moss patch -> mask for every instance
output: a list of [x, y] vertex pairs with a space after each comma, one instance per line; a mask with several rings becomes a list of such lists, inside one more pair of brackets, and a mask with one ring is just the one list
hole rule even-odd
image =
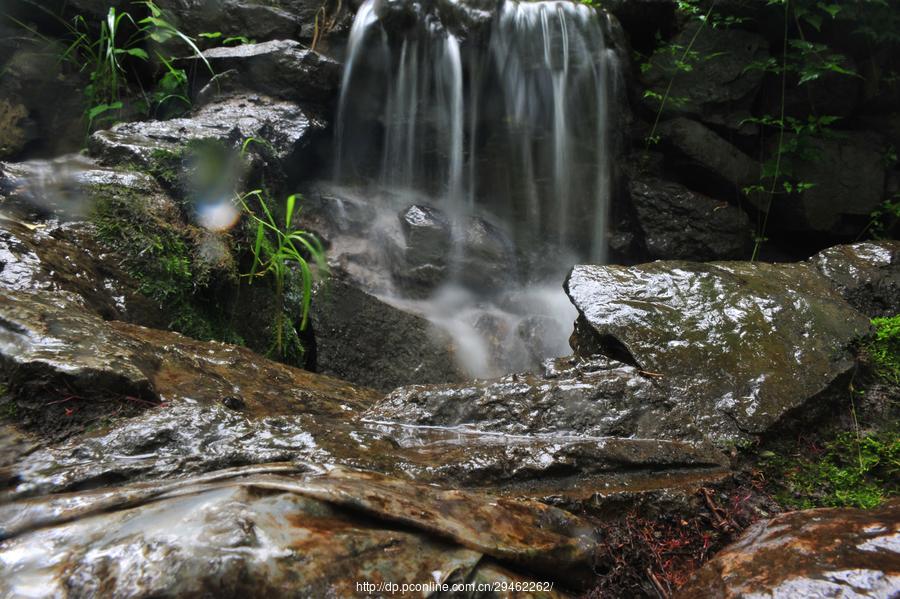
[[870, 508], [878, 506], [887, 498], [900, 493], [900, 438], [897, 426], [885, 430], [858, 435], [853, 432], [843, 432], [823, 444], [809, 443], [799, 448], [795, 455], [780, 455], [770, 451], [762, 454], [761, 466], [772, 484], [775, 499], [787, 509], [807, 509], [817, 507], [849, 507]]
[[865, 349], [873, 364], [877, 374], [888, 382], [900, 386], [900, 314], [887, 318], [878, 318], [871, 320], [875, 331], [874, 339], [867, 344]]
[[210, 288], [213, 277], [213, 265], [198, 252], [198, 232], [185, 225], [176, 225], [178, 216], [173, 214], [171, 220], [148, 208], [153, 198], [145, 198], [133, 190], [111, 185], [97, 185], [91, 189], [94, 201], [91, 217], [99, 241], [122, 257], [122, 267], [138, 284], [141, 293], [159, 304], [172, 317], [168, 328], [198, 339], [240, 342], [240, 339], [224, 321], [224, 316], [205, 300], [205, 295], [211, 295]]

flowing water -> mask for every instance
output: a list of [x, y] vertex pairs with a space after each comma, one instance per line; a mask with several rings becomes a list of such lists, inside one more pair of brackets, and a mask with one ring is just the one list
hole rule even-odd
[[[402, 284], [376, 290], [388, 300], [422, 313], [454, 334], [471, 374], [483, 376], [532, 367], [534, 341], [521, 333], [526, 319], [543, 318], [539, 358], [568, 353], [566, 341], [575, 314], [560, 288], [567, 269], [576, 261], [604, 262], [606, 255], [606, 225], [611, 186], [611, 109], [619, 78], [616, 53], [606, 43], [610, 26], [605, 15], [584, 5], [566, 1], [502, 2], [493, 13], [453, 3], [424, 4], [367, 0], [358, 12], [351, 31], [336, 124], [334, 184], [353, 189], [389, 216], [377, 222], [391, 222], [410, 205], [427, 205], [443, 214], [453, 229], [440, 281], [413, 294]], [[472, 218], [485, 223], [496, 245], [511, 247], [507, 261], [471, 247]], [[501, 261], [485, 276], [472, 276], [484, 261]], [[393, 236], [372, 223], [370, 237], [376, 241]], [[486, 318], [495, 325], [483, 327]]]

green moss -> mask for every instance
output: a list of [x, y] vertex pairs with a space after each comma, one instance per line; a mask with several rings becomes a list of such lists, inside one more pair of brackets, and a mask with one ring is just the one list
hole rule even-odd
[[866, 350], [874, 365], [877, 374], [889, 382], [895, 384], [900, 384], [900, 314], [887, 318], [878, 318], [871, 320], [875, 330], [874, 339], [867, 344]]
[[764, 457], [763, 468], [775, 488], [774, 497], [784, 508], [805, 509], [816, 507], [850, 507], [873, 508], [889, 497], [898, 494], [898, 476], [900, 472], [900, 437], [895, 426], [888, 430], [859, 436], [852, 432], [843, 432], [825, 444], [821, 451], [810, 450], [796, 456], [781, 456], [770, 452]]
[[146, 171], [153, 176], [165, 186], [171, 188], [175, 188], [179, 184], [183, 155], [183, 150], [178, 152], [162, 149], [157, 149], [152, 152], [149, 159], [149, 164]]
[[153, 300], [171, 317], [169, 328], [194, 338], [205, 340], [241, 341], [221, 315], [205, 306], [202, 296], [210, 282], [210, 265], [196, 255], [195, 244], [187, 227], [178, 227], [153, 214], [147, 207], [147, 199], [131, 190], [117, 186], [97, 185], [91, 189], [94, 201], [91, 217], [96, 229], [98, 240], [122, 256], [122, 267], [138, 284], [140, 293]]

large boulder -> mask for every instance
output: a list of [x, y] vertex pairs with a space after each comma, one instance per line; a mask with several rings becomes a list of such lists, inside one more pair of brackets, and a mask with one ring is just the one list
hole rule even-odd
[[787, 231], [804, 230], [850, 237], [858, 236], [870, 221], [871, 213], [885, 201], [886, 178], [883, 146], [871, 135], [847, 133], [836, 139], [811, 139], [806, 142], [805, 159], [794, 159], [791, 167], [793, 176], [799, 180], [814, 184], [799, 196], [773, 201], [772, 206], [772, 223]]
[[832, 597], [879, 598], [896, 597], [900, 592], [900, 502], [895, 500], [879, 508], [871, 510], [843, 509], [820, 509], [787, 513], [770, 520], [759, 522], [747, 529], [736, 542], [722, 551], [703, 567], [676, 594], [676, 598], [689, 599], [700, 597], [714, 599], [762, 597], [785, 599], [796, 597]]
[[478, 290], [499, 289], [514, 276], [515, 268], [514, 245], [502, 230], [485, 220], [477, 217], [473, 217], [463, 224], [464, 229], [461, 235], [461, 258], [459, 269], [462, 282]]
[[[739, 192], [745, 188], [760, 183], [761, 165], [715, 132], [699, 122], [685, 118], [679, 117], [663, 123], [659, 126], [658, 131], [664, 143], [678, 154], [688, 167], [698, 170], [709, 179], [707, 186], [731, 188]], [[762, 202], [756, 201], [757, 207], [765, 206]], [[749, 200], [754, 201], [752, 194]]]
[[[663, 45], [648, 59], [649, 68], [642, 70], [642, 83], [656, 94], [645, 100], [651, 112], [659, 110], [660, 100], [666, 94], [669, 99], [664, 108], [666, 114], [679, 114], [699, 119], [710, 124], [737, 128], [741, 119], [735, 118], [735, 114], [748, 116], [765, 74], [762, 69], [747, 69], [748, 65], [760, 62], [768, 57], [768, 43], [761, 35], [735, 28], [715, 28], [693, 18], [686, 27], [672, 40], [671, 45]], [[689, 70], [680, 69], [682, 51], [672, 52], [672, 46], [682, 48], [690, 47], [699, 59], [699, 63], [689, 58], [685, 61], [694, 66]]]
[[747, 258], [749, 251], [752, 230], [747, 214], [735, 207], [692, 191], [677, 183], [647, 177], [632, 180], [629, 185], [631, 200], [649, 257], [657, 259], [678, 259], [702, 261]]
[[811, 413], [823, 409], [829, 396], [854, 367], [853, 343], [868, 332], [869, 320], [854, 309], [833, 289], [832, 284], [805, 263], [783, 264], [724, 262], [703, 264], [672, 261], [633, 266], [575, 266], [564, 285], [579, 314], [572, 344], [580, 354], [608, 353], [627, 360], [664, 387], [672, 407], [666, 419], [692, 419], [698, 428], [720, 442], [739, 440], [768, 431], [790, 413], [802, 407]]
[[[290, 39], [299, 35], [303, 24], [299, 16], [286, 9], [278, 3], [255, 0], [159, 0], [156, 4], [162, 9], [174, 26], [187, 35], [196, 36], [202, 33], [221, 33], [223, 38], [242, 36], [254, 41], [265, 41], [275, 39]], [[93, 2], [93, 0], [77, 0], [83, 2]]]
[[202, 53], [217, 74], [232, 70], [236, 72], [238, 84], [246, 89], [283, 99], [324, 105], [332, 103], [337, 93], [340, 80], [340, 66], [337, 62], [303, 46], [298, 41], [286, 39], [253, 44], [213, 48]]
[[358, 388], [334, 379], [271, 362], [246, 349], [222, 343], [196, 341], [175, 333], [106, 320], [84, 309], [67, 293], [0, 291], [0, 365], [10, 393], [7, 409], [22, 425], [53, 437], [78, 432], [85, 424], [119, 413], [130, 413], [181, 398], [207, 404], [226, 401], [256, 415], [287, 414], [301, 409], [308, 413], [341, 416], [374, 401], [377, 396], [371, 390]]
[[151, 171], [169, 156], [183, 152], [191, 142], [211, 141], [239, 150], [246, 140], [253, 139], [265, 145], [277, 159], [284, 161], [291, 159], [308, 143], [311, 133], [324, 127], [324, 123], [309, 115], [297, 104], [260, 95], [240, 95], [215, 101], [197, 109], [188, 117], [159, 121], [149, 121], [122, 123], [108, 130], [98, 131], [91, 136], [88, 145], [91, 154], [107, 165], [132, 164]]
[[45, 38], [31, 37], [24, 30], [16, 30], [14, 39], [23, 40], [7, 61], [0, 61], [0, 75], [2, 82], [0, 89], [0, 159], [18, 159], [24, 152], [54, 155], [78, 150], [83, 144], [85, 133], [83, 115], [84, 111], [83, 90], [87, 82], [78, 74], [64, 68], [64, 61], [58, 59], [66, 50], [64, 45]]
[[[108, 488], [101, 494], [81, 494], [60, 502], [53, 499], [6, 507], [2, 521], [19, 520], [17, 528], [4, 528], [0, 557], [10, 572], [0, 583], [1, 594], [15, 596], [39, 585], [43, 592], [125, 595], [137, 597], [202, 595], [240, 592], [250, 598], [276, 595], [341, 596], [375, 590], [389, 584], [435, 584], [502, 581], [547, 580], [570, 590], [585, 589], [592, 576], [592, 562], [599, 539], [589, 523], [565, 511], [541, 503], [438, 488], [367, 473], [336, 469], [324, 475], [275, 467], [269, 472], [226, 472], [217, 477], [166, 485]], [[51, 552], [33, 550], [50, 543], [59, 549]], [[494, 560], [506, 565], [502, 568], [486, 563]]]
[[884, 240], [876, 242], [867, 242], [848, 245], [835, 246], [822, 251], [810, 258], [811, 265], [822, 275], [829, 279], [841, 294], [853, 307], [870, 317], [889, 317], [900, 313], [900, 241], [892, 240]]
[[387, 392], [399, 385], [461, 381], [465, 377], [456, 364], [455, 351], [451, 337], [422, 317], [395, 307], [364, 291], [342, 277], [334, 277], [318, 287], [314, 293], [311, 323], [316, 342], [316, 371]]

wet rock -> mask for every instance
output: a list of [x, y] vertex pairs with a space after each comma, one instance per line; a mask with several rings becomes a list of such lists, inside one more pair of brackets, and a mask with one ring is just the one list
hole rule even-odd
[[0, 217], [0, 287], [17, 291], [33, 291], [68, 292], [78, 298], [81, 305], [104, 318], [136, 322], [146, 325], [164, 327], [168, 321], [159, 306], [140, 293], [138, 283], [122, 271], [116, 259], [97, 244], [88, 227], [76, 224], [61, 226], [29, 223]]
[[[702, 169], [707, 175], [715, 178], [719, 183], [741, 190], [749, 186], [759, 183], [761, 168], [757, 162], [704, 125], [695, 121], [679, 117], [663, 123], [659, 126], [658, 131], [664, 142], [670, 145], [687, 159], [693, 167]], [[756, 199], [750, 196], [751, 202]]]
[[720, 443], [763, 433], [801, 405], [809, 412], [827, 405], [827, 398], [854, 365], [852, 343], [868, 331], [869, 321], [835, 292], [829, 282], [804, 263], [789, 264], [656, 262], [632, 267], [610, 266], [575, 266], [564, 287], [580, 314], [572, 346], [602, 351], [611, 347], [663, 386], [671, 407], [663, 427], [686, 419]]
[[290, 38], [262, 43], [215, 48], [205, 51], [203, 55], [217, 73], [233, 70], [237, 73], [239, 84], [247, 89], [282, 99], [322, 104], [329, 103], [335, 98], [340, 80], [340, 64], [316, 52], [302, 47], [300, 43]]
[[703, 440], [703, 431], [689, 420], [672, 416], [675, 405], [666, 386], [656, 382], [653, 377], [641, 375], [637, 368], [618, 362], [601, 359], [555, 369], [549, 374], [516, 374], [500, 378], [453, 385], [412, 386], [396, 389], [367, 411], [367, 418], [433, 426], [469, 425], [479, 430], [516, 434], [561, 433], [582, 435], [651, 438], [663, 436]]
[[0, 290], [0, 360], [19, 414], [17, 418], [27, 426], [52, 435], [67, 434], [125, 409], [126, 413], [185, 397], [206, 404], [216, 403], [224, 396], [239, 393], [247, 405], [246, 412], [252, 415], [280, 414], [300, 411], [341, 417], [374, 401], [374, 392], [331, 379], [271, 362], [246, 349], [221, 343], [196, 341], [177, 334], [118, 322], [108, 322], [82, 308], [78, 301], [65, 294], [42, 292], [29, 293]]
[[564, 345], [566, 332], [561, 328], [556, 320], [546, 316], [535, 315], [523, 318], [516, 326], [516, 334], [523, 343], [532, 363], [539, 364], [544, 360], [546, 356], [554, 355], [560, 345]]
[[481, 218], [473, 217], [466, 222], [462, 234], [462, 256], [460, 266], [460, 274], [464, 283], [475, 289], [483, 290], [500, 288], [505, 281], [510, 279], [514, 271], [514, 262], [513, 245], [504, 232]]
[[346, 466], [406, 479], [458, 488], [480, 488], [515, 497], [523, 496], [574, 505], [603, 505], [607, 497], [625, 492], [641, 495], [715, 479], [723, 474], [723, 456], [706, 448], [673, 441], [581, 437], [569, 435], [505, 435], [461, 428], [421, 427], [363, 420], [349, 421], [304, 414], [255, 417], [243, 410], [239, 413], [217, 404], [203, 405], [185, 399], [105, 424], [102, 428], [32, 452], [5, 469], [2, 478], [12, 481], [5, 492], [0, 492], [0, 502], [34, 496], [97, 488], [113, 483], [164, 480], [222, 469], [274, 462], [313, 464], [318, 468]]
[[[304, 596], [343, 596], [357, 593], [357, 583], [463, 582], [471, 579], [485, 556], [501, 561], [513, 569], [517, 578], [533, 573], [571, 588], [581, 587], [591, 576], [590, 561], [597, 542], [589, 523], [561, 510], [535, 502], [513, 501], [481, 494], [444, 490], [369, 474], [338, 470], [323, 475], [291, 473], [278, 469], [270, 473], [234, 472], [211, 481], [186, 481], [166, 487], [111, 489], [98, 494], [81, 495], [73, 505], [54, 505], [54, 499], [29, 504], [25, 510], [45, 527], [27, 533], [28, 527], [0, 544], [0, 558], [13, 574], [0, 582], [3, 595], [16, 595], [38, 584], [44, 592], [106, 593], [141, 597], [236, 592], [255, 598], [288, 592]], [[46, 543], [60, 548], [52, 553], [29, 551]], [[478, 573], [479, 578], [491, 580], [497, 573], [489, 568]]]
[[675, 16], [676, 3], [672, 0], [609, 0], [603, 4], [604, 9], [616, 17], [627, 34], [633, 47], [638, 50], [644, 52], [652, 50], [656, 43], [655, 38], [658, 33], [670, 30], [676, 21]]
[[848, 134], [840, 139], [829, 140], [815, 139], [809, 141], [808, 153], [814, 159], [798, 161], [793, 168], [794, 175], [799, 181], [813, 182], [815, 185], [790, 201], [773, 203], [773, 216], [779, 227], [788, 230], [807, 230], [853, 237], [858, 236], [870, 221], [870, 214], [885, 200], [885, 186], [884, 149], [878, 141], [865, 134]]
[[[740, 120], [734, 117], [735, 112], [742, 113], [749, 117], [751, 108], [765, 73], [760, 69], [748, 69], [747, 65], [768, 59], [768, 44], [763, 36], [739, 29], [708, 27], [697, 19], [692, 21], [670, 42], [684, 48], [690, 46], [703, 60], [702, 65], [687, 71], [678, 68], [676, 62], [681, 56], [672, 52], [669, 46], [660, 47], [649, 59], [650, 68], [643, 72], [642, 83], [661, 97], [665, 94], [680, 101], [667, 103], [664, 113], [690, 116], [711, 124], [738, 128]], [[659, 100], [647, 99], [647, 109], [655, 114], [659, 107]], [[698, 28], [703, 28], [702, 35], [698, 35]]]
[[874, 598], [895, 597], [900, 591], [900, 502], [894, 501], [874, 510], [837, 509], [820, 509], [786, 513], [771, 520], [759, 522], [746, 530], [738, 541], [725, 549], [694, 575], [675, 596], [684, 599], [697, 597], [726, 598], [772, 597], [777, 598], [804, 597], [847, 597]]
[[0, 159], [5, 159], [20, 154], [27, 144], [33, 137], [33, 133], [29, 131], [27, 118], [28, 110], [23, 104], [6, 99], [0, 97], [0, 140]]
[[388, 245], [392, 248], [392, 268], [394, 276], [402, 286], [410, 288], [412, 292], [428, 292], [437, 287], [447, 277], [448, 263], [452, 249], [452, 234], [450, 222], [439, 210], [423, 205], [414, 205], [399, 213], [399, 219], [403, 242]]
[[291, 39], [298, 35], [304, 23], [300, 20], [299, 16], [282, 6], [282, 2], [277, 3], [255, 0], [215, 0], [211, 1], [185, 0], [160, 0], [156, 5], [165, 11], [172, 24], [187, 35], [196, 36], [201, 33], [222, 32], [222, 39], [234, 36], [243, 36], [255, 41], [265, 41], [273, 39]]
[[119, 169], [100, 166], [97, 162], [81, 154], [70, 154], [47, 160], [38, 159], [12, 163], [0, 163], [0, 205], [7, 213], [12, 212], [29, 220], [40, 220], [51, 218], [63, 221], [83, 221], [89, 214], [99, 189], [114, 189], [143, 195], [150, 206], [158, 206], [168, 201], [158, 184], [148, 175], [126, 169]]
[[870, 317], [889, 317], [900, 313], [900, 241], [884, 240], [876, 242], [869, 242], [837, 246], [822, 251], [811, 258], [810, 263], [818, 272], [832, 281], [842, 295], [853, 307]]
[[428, 14], [427, 19], [437, 22], [459, 37], [475, 36], [489, 27], [492, 19], [498, 13], [498, 5], [488, 0], [468, 0], [464, 2], [456, 2], [452, 0], [438, 0], [425, 7], [411, 3], [385, 3], [378, 6], [378, 15], [388, 31], [398, 31], [409, 27], [410, 22], [421, 21], [423, 11]]
[[161, 121], [147, 121], [118, 124], [109, 130], [98, 131], [91, 136], [88, 146], [90, 153], [105, 164], [135, 164], [150, 170], [162, 156], [183, 151], [191, 141], [212, 140], [238, 150], [248, 137], [265, 142], [278, 160], [288, 160], [305, 145], [311, 132], [324, 127], [323, 123], [309, 116], [296, 104], [259, 95], [247, 95], [218, 100], [201, 107], [188, 117]]
[[647, 251], [652, 259], [678, 259], [702, 261], [721, 259], [739, 259], [747, 257], [751, 242], [751, 228], [748, 216], [738, 208], [691, 191], [676, 183], [656, 179], [642, 178], [630, 182], [631, 201], [635, 208]]
[[[76, 151], [82, 147], [85, 133], [83, 117], [84, 108], [83, 91], [88, 82], [80, 74], [65, 68], [64, 61], [58, 59], [67, 50], [63, 43], [53, 41], [49, 38], [33, 36], [22, 28], [16, 27], [12, 39], [19, 40], [19, 46], [5, 64], [0, 63], [2, 71], [2, 85], [0, 95], [0, 159], [22, 158], [31, 155], [55, 155]], [[19, 15], [29, 23], [36, 11], [31, 7], [27, 16]]]
[[448, 335], [435, 327], [424, 318], [389, 305], [340, 277], [333, 277], [314, 292], [311, 320], [316, 340], [316, 371], [384, 391], [406, 384], [447, 382], [461, 380], [464, 375], [456, 368], [452, 341]]

